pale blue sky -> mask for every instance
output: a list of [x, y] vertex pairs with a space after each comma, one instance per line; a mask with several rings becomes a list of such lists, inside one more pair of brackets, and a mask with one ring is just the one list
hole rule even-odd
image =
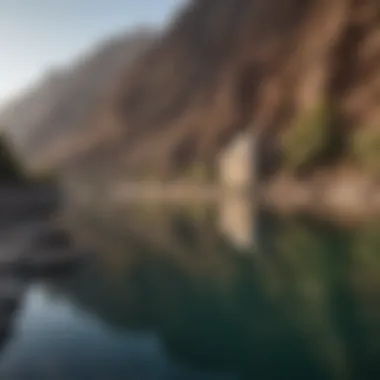
[[0, 0], [0, 103], [5, 99], [13, 95], [32, 82], [49, 66], [65, 63], [98, 41], [119, 31], [141, 25], [162, 24], [167, 22], [173, 11], [183, 4], [185, 0]]

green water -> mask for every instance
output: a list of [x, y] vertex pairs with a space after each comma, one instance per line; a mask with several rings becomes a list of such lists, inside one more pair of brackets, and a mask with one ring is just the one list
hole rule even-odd
[[222, 229], [214, 209], [191, 208], [191, 212], [177, 210], [137, 208], [111, 220], [104, 218], [77, 218], [75, 227], [81, 239], [98, 251], [93, 259], [70, 275], [32, 282], [28, 287], [15, 318], [11, 335], [2, 349], [0, 361], [0, 379], [68, 379], [72, 380], [157, 379], [380, 379], [380, 224], [367, 223], [351, 229], [336, 229], [326, 223], [304, 220], [284, 220], [263, 214], [254, 228], [258, 237], [252, 246], [237, 244], [231, 233]]

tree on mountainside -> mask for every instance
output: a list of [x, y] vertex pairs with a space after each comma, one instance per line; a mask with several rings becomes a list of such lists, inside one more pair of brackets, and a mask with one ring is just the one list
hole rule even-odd
[[22, 172], [21, 167], [17, 164], [16, 160], [3, 136], [0, 136], [0, 183], [7, 182], [19, 182], [25, 180], [24, 174]]

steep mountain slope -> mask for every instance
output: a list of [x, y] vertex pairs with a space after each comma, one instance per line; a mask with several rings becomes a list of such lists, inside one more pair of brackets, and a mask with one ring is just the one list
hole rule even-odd
[[[304, 144], [303, 131], [313, 129], [305, 141], [317, 142], [318, 146], [304, 147], [307, 154], [313, 159], [321, 153], [344, 151], [347, 157], [352, 146], [361, 163], [372, 161], [380, 173], [380, 108], [377, 95], [380, 90], [380, 4], [378, 0], [192, 0], [157, 42], [134, 64], [120, 84], [118, 95], [109, 102], [109, 107], [93, 116], [90, 123], [103, 122], [104, 114], [107, 125], [111, 119], [116, 126], [124, 128], [126, 160], [131, 170], [156, 171], [165, 174], [181, 170], [193, 160], [211, 161], [224, 145], [238, 132], [251, 126], [274, 136], [284, 130], [302, 124], [295, 129], [295, 135], [285, 139], [285, 148], [291, 153], [295, 148]], [[365, 131], [364, 136], [353, 138], [358, 130]], [[313, 133], [321, 125], [324, 130]]]
[[4, 130], [5, 135], [19, 154], [31, 168], [44, 166], [53, 167], [56, 161], [75, 154], [76, 147], [85, 144], [89, 146], [99, 140], [108, 130], [96, 131], [95, 126], [83, 122], [96, 108], [101, 106], [105, 98], [109, 97], [115, 85], [139, 52], [149, 46], [155, 33], [151, 30], [145, 29], [136, 32], [119, 35], [104, 42], [69, 66], [49, 72], [21, 96], [10, 102], [0, 114], [0, 124], [7, 126]]
[[[277, 153], [283, 154], [292, 165], [297, 166], [304, 161], [315, 164], [327, 159], [329, 163], [353, 159], [380, 174], [380, 109], [378, 98], [380, 87], [380, 3], [376, 0], [191, 0], [161, 35], [153, 40], [145, 35], [138, 43], [131, 43], [132, 38], [116, 41], [111, 51], [120, 51], [120, 62], [106, 49], [102, 49], [90, 59], [65, 73], [61, 91], [44, 86], [43, 101], [22, 115], [24, 120], [8, 119], [8, 134], [14, 137], [15, 144], [34, 167], [50, 166], [81, 154], [98, 160], [101, 154], [123, 166], [120, 170], [126, 174], [171, 176], [180, 173], [194, 161], [212, 163], [219, 152], [238, 133], [250, 127], [261, 131], [264, 141], [277, 146]], [[12, 115], [17, 116], [23, 108], [13, 108]], [[39, 109], [41, 103], [49, 104], [48, 111]]]

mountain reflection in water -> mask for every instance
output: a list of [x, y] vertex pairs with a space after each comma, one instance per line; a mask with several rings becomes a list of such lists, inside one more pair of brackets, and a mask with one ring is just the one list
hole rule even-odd
[[110, 218], [89, 216], [83, 213], [71, 222], [74, 232], [97, 252], [89, 263], [69, 275], [34, 282], [27, 288], [13, 323], [13, 333], [3, 346], [0, 362], [0, 379], [50, 379], [90, 380], [146, 379], [375, 379], [380, 378], [380, 224], [373, 223], [354, 229], [334, 229], [325, 223], [303, 220], [284, 221], [266, 214], [259, 216], [257, 250], [253, 250], [236, 243], [220, 226], [220, 213], [204, 207], [179, 208], [136, 206]]

